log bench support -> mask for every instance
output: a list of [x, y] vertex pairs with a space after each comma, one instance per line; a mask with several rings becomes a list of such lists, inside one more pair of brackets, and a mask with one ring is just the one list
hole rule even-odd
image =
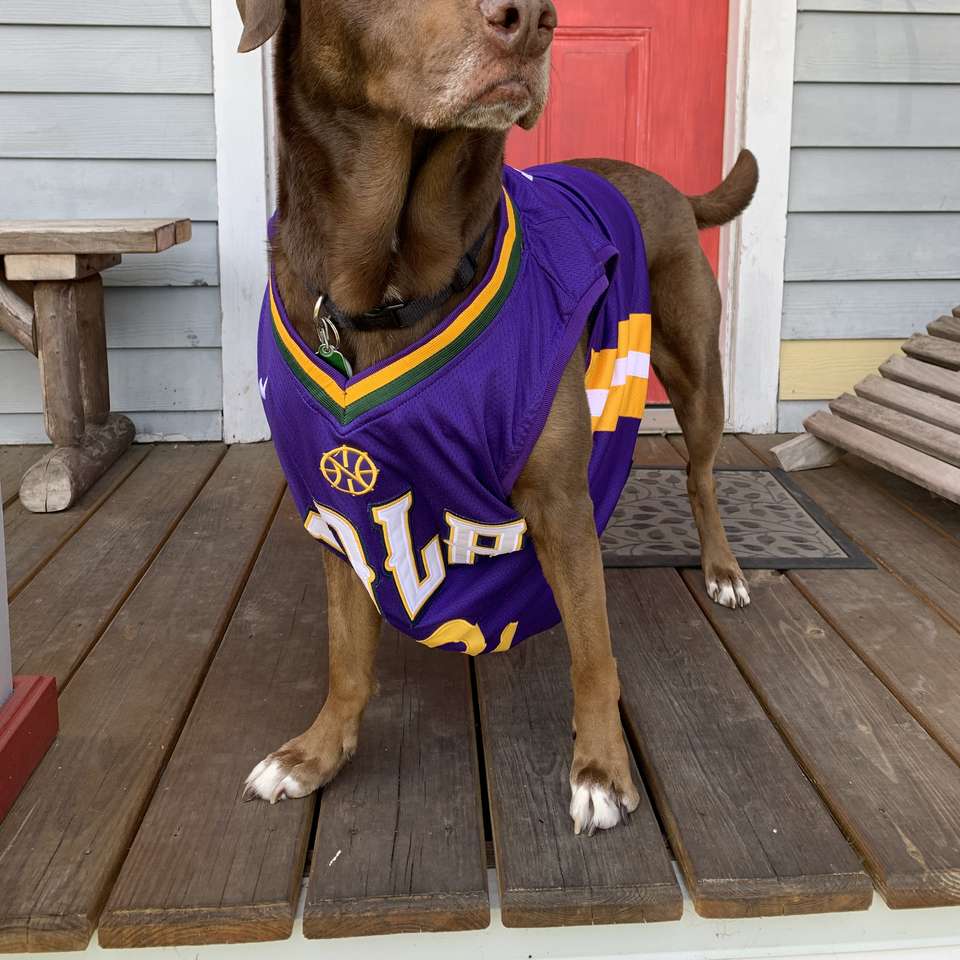
[[55, 449], [27, 471], [21, 484], [20, 500], [29, 511], [40, 513], [67, 510], [128, 448], [136, 435], [134, 425], [126, 416], [110, 414], [109, 386], [102, 277], [98, 273], [80, 280], [36, 281], [34, 289], [35, 321], [44, 405], [44, 425]]
[[39, 513], [65, 511], [108, 470], [134, 440], [135, 428], [126, 416], [111, 414], [102, 272], [119, 264], [124, 253], [154, 254], [191, 239], [190, 220], [134, 220], [0, 221], [0, 329], [38, 357], [42, 386], [45, 429], [55, 448], [26, 472], [21, 484], [20, 499], [26, 509]]

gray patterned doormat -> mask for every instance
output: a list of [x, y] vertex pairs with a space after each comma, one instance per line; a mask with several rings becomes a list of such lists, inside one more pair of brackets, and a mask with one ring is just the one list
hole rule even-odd
[[[819, 507], [781, 471], [758, 469], [717, 469], [716, 480], [720, 513], [733, 551], [743, 568], [787, 570], [792, 569], [841, 568], [873, 569], [875, 565], [825, 517]], [[602, 542], [604, 562], [606, 567], [700, 567], [700, 545], [686, 490], [686, 474], [683, 469], [634, 467]]]

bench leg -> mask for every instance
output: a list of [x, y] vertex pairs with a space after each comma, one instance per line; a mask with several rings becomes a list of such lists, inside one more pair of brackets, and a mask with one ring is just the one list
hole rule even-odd
[[39, 513], [58, 512], [69, 508], [118, 458], [133, 441], [135, 429], [127, 417], [109, 414], [109, 392], [103, 319], [101, 282], [99, 276], [84, 281], [38, 282], [34, 289], [37, 334], [44, 403], [45, 427], [55, 449], [30, 469], [21, 482], [20, 499], [26, 509]]

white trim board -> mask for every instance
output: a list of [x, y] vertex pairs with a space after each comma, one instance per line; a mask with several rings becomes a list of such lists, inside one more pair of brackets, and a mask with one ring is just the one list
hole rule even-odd
[[226, 0], [212, 4], [212, 20], [219, 215], [218, 228], [222, 322], [223, 438], [227, 443], [260, 441], [270, 437], [257, 385], [257, 329], [268, 267], [266, 247], [266, 223], [271, 211], [268, 204], [267, 123], [264, 83], [264, 50], [240, 55], [236, 50], [243, 27], [235, 4]]
[[[173, 948], [101, 949], [95, 940], [86, 951], [61, 954], [64, 960], [307, 960], [369, 960], [377, 956], [393, 960], [489, 960], [544, 960], [801, 960], [956, 960], [960, 955], [960, 907], [892, 911], [877, 897], [868, 912], [729, 920], [708, 920], [698, 916], [684, 887], [684, 916], [677, 922], [534, 929], [506, 929], [501, 922], [496, 873], [488, 871], [492, 912], [491, 923], [487, 930], [449, 933], [402, 934], [321, 941], [304, 939], [302, 931], [302, 895], [292, 938], [280, 942]], [[10, 960], [35, 960], [36, 956], [23, 954]]]
[[787, 217], [790, 168], [797, 5], [793, 0], [731, 0], [725, 150], [726, 168], [731, 165], [740, 149], [746, 145], [756, 154], [760, 167], [760, 184], [754, 202], [739, 221], [725, 229], [721, 246], [721, 279], [725, 302], [725, 374], [727, 398], [727, 429], [740, 432], [759, 433], [776, 431]]

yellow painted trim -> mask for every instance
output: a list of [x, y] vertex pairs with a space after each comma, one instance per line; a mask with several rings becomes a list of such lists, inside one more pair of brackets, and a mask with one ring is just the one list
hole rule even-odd
[[873, 373], [892, 356], [899, 353], [904, 340], [866, 339], [862, 340], [831, 340], [783, 341], [781, 347], [780, 400], [832, 400], [847, 391], [867, 375]]
[[342, 390], [333, 379], [320, 368], [314, 358], [309, 358], [288, 333], [282, 321], [274, 298], [273, 283], [270, 284], [270, 304], [274, 325], [285, 346], [305, 373], [341, 407], [346, 407], [407, 373], [456, 340], [487, 307], [497, 294], [505, 281], [517, 237], [517, 215], [512, 201], [504, 189], [507, 226], [494, 274], [470, 305], [445, 328], [409, 354], [401, 357], [369, 376], [363, 376]]

